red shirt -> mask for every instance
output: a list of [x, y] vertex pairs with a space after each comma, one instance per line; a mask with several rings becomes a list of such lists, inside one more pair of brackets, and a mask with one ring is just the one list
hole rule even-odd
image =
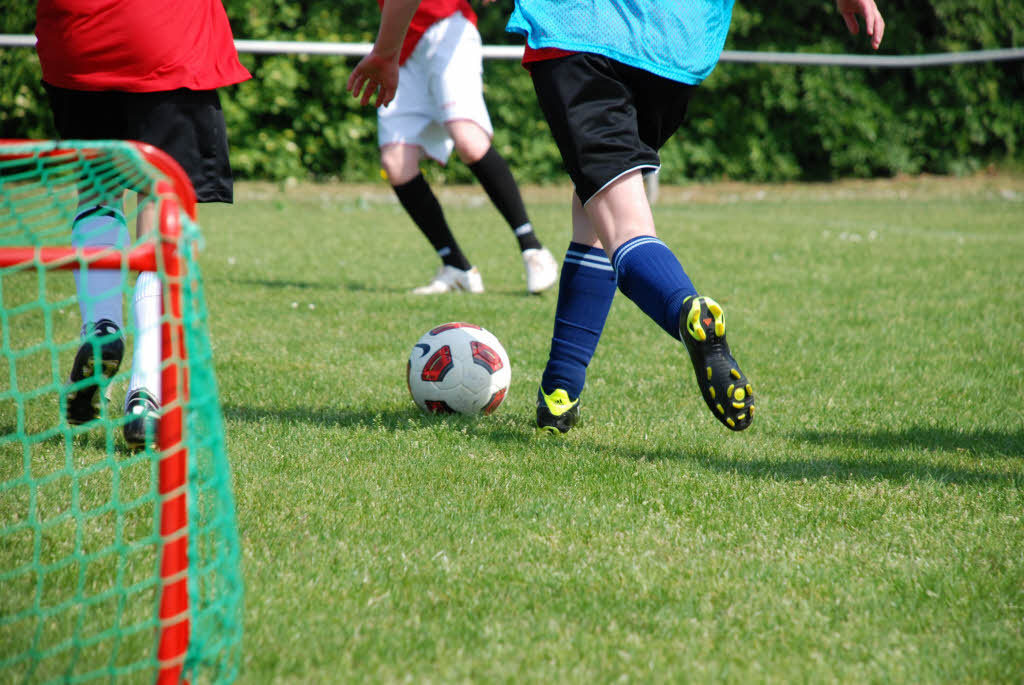
[[[476, 27], [477, 23], [477, 16], [467, 0], [422, 0], [412, 19], [404, 40], [398, 63], [403, 64], [414, 50], [423, 34], [435, 23], [452, 15], [459, 12]], [[378, 5], [383, 6], [383, 0], [378, 0]]]
[[522, 61], [523, 66], [529, 69], [529, 65], [532, 63], [574, 54], [574, 52], [557, 48], [533, 48], [525, 44], [524, 55]]
[[153, 92], [179, 89], [210, 90], [247, 80], [252, 76], [239, 61], [228, 19], [220, 0], [38, 0], [36, 19], [37, 52], [41, 63], [44, 82], [67, 89], [91, 91], [114, 90], [130, 92]]

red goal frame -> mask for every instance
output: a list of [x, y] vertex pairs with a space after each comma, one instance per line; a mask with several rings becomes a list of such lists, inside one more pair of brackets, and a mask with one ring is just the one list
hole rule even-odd
[[[184, 211], [195, 222], [197, 214], [195, 193], [187, 175], [173, 158], [155, 146], [135, 141], [124, 141], [160, 173], [153, 186], [154, 194], [159, 200], [158, 241], [139, 246], [129, 251], [113, 252], [108, 248], [38, 247], [0, 247], [0, 267], [34, 266], [49, 269], [73, 269], [86, 262], [91, 268], [157, 271], [161, 262], [166, 278], [162, 307], [161, 339], [162, 347], [162, 405], [166, 409], [159, 422], [157, 441], [160, 456], [158, 468], [158, 491], [160, 498], [160, 566], [161, 586], [159, 594], [157, 665], [157, 684], [181, 683], [190, 637], [188, 578], [188, 515], [186, 497], [188, 455], [184, 440], [184, 404], [188, 397], [188, 370], [183, 321], [183, 267], [180, 212]], [[59, 144], [25, 152], [25, 146], [33, 143], [51, 145], [48, 141], [0, 139], [0, 161], [65, 156], [73, 152], [95, 157], [105, 153], [77, 145], [63, 147]]]

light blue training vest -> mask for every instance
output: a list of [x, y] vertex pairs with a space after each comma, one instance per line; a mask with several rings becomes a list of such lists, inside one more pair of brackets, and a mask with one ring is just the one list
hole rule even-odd
[[574, 51], [596, 53], [675, 81], [695, 85], [705, 79], [717, 64], [727, 36], [734, 0], [516, 0], [515, 8], [506, 28], [508, 32], [524, 35], [531, 48], [551, 47]]

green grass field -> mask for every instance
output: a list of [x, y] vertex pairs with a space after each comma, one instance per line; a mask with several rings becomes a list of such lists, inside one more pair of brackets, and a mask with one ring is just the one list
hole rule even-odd
[[[406, 291], [429, 280], [438, 262], [383, 183], [373, 187], [239, 185], [235, 206], [203, 206], [199, 215], [207, 243], [201, 259], [238, 513], [246, 586], [243, 683], [662, 682], [1022, 683], [1024, 655], [1024, 176], [990, 176], [967, 179], [916, 179], [807, 186], [722, 185], [663, 189], [655, 213], [660, 236], [673, 248], [699, 289], [724, 305], [731, 346], [757, 393], [757, 417], [749, 431], [733, 435], [714, 420], [698, 395], [686, 351], [619, 294], [587, 378], [581, 424], [562, 440], [534, 437], [534, 397], [550, 341], [555, 294], [528, 297], [514, 238], [478, 188], [439, 191], [453, 230], [483, 274], [487, 294], [417, 298]], [[478, 418], [423, 415], [408, 396], [403, 373], [410, 347], [427, 328], [452, 319], [479, 323], [502, 339], [514, 366], [509, 397], [494, 416]], [[538, 235], [560, 258], [569, 238], [568, 188], [533, 188], [524, 192]]]

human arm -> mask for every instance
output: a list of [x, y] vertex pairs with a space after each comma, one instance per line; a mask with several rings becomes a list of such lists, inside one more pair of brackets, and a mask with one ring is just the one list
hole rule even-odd
[[872, 48], [877, 50], [882, 40], [885, 24], [874, 0], [837, 0], [836, 5], [844, 20], [850, 33], [854, 35], [858, 34], [860, 29], [857, 18], [858, 14], [864, 18], [866, 34], [871, 37]]
[[347, 90], [365, 106], [369, 103], [376, 92], [376, 107], [386, 106], [394, 98], [398, 85], [399, 58], [403, 42], [410, 23], [419, 5], [420, 0], [384, 0], [381, 10], [381, 21], [376, 39], [370, 53], [359, 62], [350, 75], [347, 84]]

